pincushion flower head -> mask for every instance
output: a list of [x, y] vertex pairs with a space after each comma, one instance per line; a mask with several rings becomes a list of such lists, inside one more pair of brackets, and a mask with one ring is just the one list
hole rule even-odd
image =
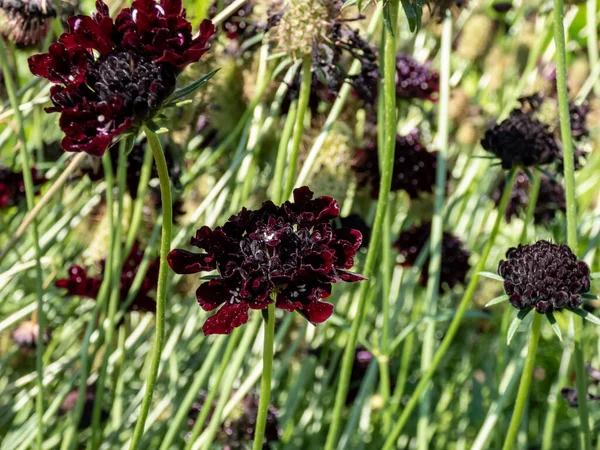
[[402, 54], [398, 54], [396, 60], [396, 93], [399, 98], [408, 99], [437, 100], [437, 96], [439, 92], [439, 74], [430, 70], [428, 64], [421, 64], [409, 55]]
[[59, 124], [65, 135], [61, 146], [66, 151], [85, 152], [99, 157], [122, 134], [136, 131], [141, 125], [154, 117], [174, 91], [178, 74], [188, 65], [197, 61], [207, 51], [207, 42], [214, 32], [213, 24], [206, 20], [201, 23], [198, 37], [193, 36], [191, 24], [187, 20], [180, 0], [161, 0], [160, 4], [152, 0], [135, 0], [131, 7], [123, 9], [114, 20], [110, 17], [108, 6], [100, 0], [96, 2], [97, 12], [90, 17], [82, 15], [69, 18], [69, 30], [50, 46], [48, 53], [31, 56], [29, 60], [30, 69], [34, 75], [46, 78], [54, 84], [50, 96], [53, 106], [47, 112], [60, 112]]
[[339, 215], [339, 203], [332, 198], [325, 196], [313, 199], [313, 193], [306, 186], [293, 191], [294, 202], [287, 201], [279, 207], [267, 200], [258, 211], [243, 209], [240, 213], [231, 217], [226, 224], [213, 230], [205, 226], [198, 230], [190, 243], [205, 252], [195, 253], [176, 248], [168, 256], [169, 265], [178, 275], [217, 270], [217, 276], [200, 285], [196, 293], [199, 304], [205, 311], [220, 310], [207, 320], [203, 327], [204, 335], [232, 333], [233, 329], [247, 322], [249, 309], [263, 310], [274, 301], [277, 308], [292, 312], [296, 310], [312, 323], [320, 323], [331, 317], [333, 305], [322, 300], [330, 296], [332, 283], [361, 281], [365, 278], [349, 271], [354, 263], [354, 256], [362, 241], [361, 232], [348, 228], [333, 229], [330, 222]]
[[584, 261], [580, 261], [568, 246], [564, 244], [555, 244], [545, 240], [541, 240], [533, 244], [510, 248], [506, 253], [506, 259], [499, 262], [497, 272], [499, 276], [485, 272], [481, 275], [502, 280], [505, 294], [491, 301], [488, 305], [495, 304], [507, 300], [519, 313], [516, 320], [522, 320], [530, 311], [534, 310], [540, 314], [546, 314], [560, 338], [560, 332], [554, 319], [553, 312], [561, 310], [571, 311], [599, 325], [600, 320], [581, 308], [584, 298], [596, 298], [589, 294], [592, 278], [589, 267]]

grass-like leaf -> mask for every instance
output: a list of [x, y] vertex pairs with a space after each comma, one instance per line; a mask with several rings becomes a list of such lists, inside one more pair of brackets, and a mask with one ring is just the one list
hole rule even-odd
[[591, 279], [593, 280], [600, 279], [600, 272], [595, 272], [597, 273], [592, 273], [590, 276]]
[[207, 74], [202, 77], [189, 85], [175, 91], [168, 100], [165, 106], [168, 107], [172, 106], [176, 106], [179, 102], [179, 100], [193, 93], [212, 78], [220, 69], [218, 68]]
[[506, 301], [509, 299], [509, 296], [505, 294], [505, 295], [500, 296], [495, 298], [488, 302], [485, 306], [486, 308]]
[[505, 280], [500, 276], [492, 272], [482, 271], [484, 272], [479, 272], [478, 275], [495, 280], [503, 282]]
[[549, 321], [554, 332], [560, 341], [562, 342], [562, 333], [560, 327], [557, 322], [552, 312], [550, 312], [546, 314], [548, 321]]
[[570, 311], [579, 316], [590, 322], [600, 326], [600, 318], [599, 318], [592, 314], [582, 309], [572, 309]]
[[582, 294], [582, 297], [586, 299], [595, 300], [599, 298], [597, 295], [588, 293], [584, 293], [586, 294]]
[[507, 345], [510, 345], [510, 341], [511, 342], [514, 335], [522, 322], [532, 309], [527, 309], [529, 310], [522, 310], [518, 313], [516, 318], [512, 321], [509, 327], [507, 337]]

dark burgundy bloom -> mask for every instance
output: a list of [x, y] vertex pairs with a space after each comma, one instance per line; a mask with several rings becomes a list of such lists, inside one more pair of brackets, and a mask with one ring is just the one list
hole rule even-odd
[[[82, 414], [77, 428], [80, 430], [90, 427], [92, 423], [96, 389], [94, 385], [87, 387], [85, 394], [84, 404]], [[74, 410], [79, 396], [78, 388], [71, 391], [65, 398], [59, 409], [59, 414], [64, 415]], [[104, 422], [109, 416], [109, 412], [104, 409], [101, 412], [101, 421]]]
[[[99, 274], [95, 276], [88, 275], [90, 270], [76, 265], [69, 268], [68, 273], [68, 278], [60, 279], [55, 282], [55, 287], [67, 289], [67, 295], [84, 297], [96, 299], [98, 294], [104, 277], [105, 265], [105, 259], [97, 263], [100, 268]], [[141, 286], [136, 296], [127, 309], [129, 311], [135, 311], [156, 312], [156, 303], [150, 294], [157, 289], [159, 261], [154, 260], [149, 265]], [[136, 243], [122, 266], [121, 281], [120, 300], [125, 301], [141, 264], [144, 252], [140, 247], [139, 243]]]
[[[258, 415], [259, 398], [253, 393], [249, 393], [241, 400], [233, 414], [221, 426], [217, 435], [217, 439], [223, 446], [223, 450], [239, 450], [246, 449], [253, 442], [256, 425], [256, 419]], [[264, 440], [263, 441], [263, 450], [268, 450], [276, 443], [280, 440], [281, 430], [279, 426], [278, 416], [279, 412], [273, 405], [269, 404], [267, 414]], [[201, 390], [197, 400], [188, 414], [188, 425], [193, 428], [206, 401], [208, 396], [207, 391]], [[206, 429], [212, 419], [217, 402], [218, 401], [214, 400], [204, 426]], [[236, 393], [234, 389], [232, 396]]]
[[[458, 238], [447, 232], [444, 232], [442, 240], [440, 284], [439, 289], [441, 293], [446, 289], [451, 289], [458, 284], [465, 284], [466, 277], [470, 269], [469, 258], [470, 254], [464, 248], [462, 243]], [[399, 237], [394, 245], [399, 251], [403, 259], [401, 265], [408, 267], [414, 266], [420, 254], [429, 242], [431, 230], [431, 223], [425, 223], [418, 226], [413, 226], [409, 229], [400, 233]], [[428, 256], [423, 264], [419, 280], [420, 285], [426, 286], [428, 279], [428, 270], [430, 258]]]
[[[243, 37], [248, 38], [255, 34], [257, 28], [250, 20], [250, 15], [251, 15], [256, 4], [252, 1], [248, 1], [236, 10], [226, 19], [222, 23], [222, 29], [230, 40], [238, 40]], [[219, 7], [219, 1], [215, 0], [208, 9], [208, 16], [211, 20], [220, 12]], [[235, 0], [225, 0], [222, 5], [224, 8], [229, 6]]]
[[436, 101], [439, 90], [439, 74], [430, 70], [428, 64], [421, 64], [409, 55], [402, 54], [398, 54], [396, 61], [396, 92], [398, 97], [405, 99], [418, 99]]
[[[546, 224], [553, 220], [558, 211], [566, 212], [566, 203], [564, 187], [558, 182], [542, 174], [540, 188], [534, 211], [534, 222], [537, 224]], [[525, 210], [529, 202], [529, 195], [531, 187], [529, 179], [526, 174], [520, 171], [517, 176], [505, 214], [506, 221], [510, 223], [513, 217], [522, 217]], [[497, 206], [499, 205], [506, 180], [502, 177], [493, 192], [492, 197]]]
[[371, 234], [371, 230], [369, 226], [361, 216], [357, 214], [351, 214], [347, 216], [339, 218], [340, 223], [342, 228], [351, 228], [357, 230], [361, 233], [362, 237], [361, 248], [366, 248], [369, 244]]
[[36, 45], [42, 42], [47, 34], [52, 20], [56, 15], [56, 11], [50, 0], [0, 0], [0, 34], [10, 41], [17, 45], [26, 47]]
[[[37, 347], [39, 336], [39, 326], [37, 322], [29, 321], [25, 321], [19, 325], [17, 329], [13, 332], [12, 337], [13, 341], [22, 349], [27, 350], [35, 349]], [[42, 336], [44, 344], [47, 344], [50, 340], [50, 332], [47, 328], [43, 330]]]
[[[560, 390], [561, 395], [567, 402], [571, 408], [578, 408], [578, 392], [576, 388], [565, 387]], [[587, 400], [595, 401], [600, 400], [600, 396], [591, 394], [592, 393], [587, 393]]]
[[513, 6], [511, 2], [507, 1], [501, 1], [497, 2], [493, 2], [492, 7], [496, 12], [501, 13], [505, 13], [509, 11], [512, 7]]
[[135, 0], [130, 8], [124, 8], [114, 20], [110, 17], [108, 7], [101, 1], [96, 2], [97, 12], [90, 17], [81, 15], [69, 18], [69, 31], [49, 47], [49, 53], [32, 56], [29, 60], [30, 69], [34, 75], [46, 78], [56, 84], [51, 91], [51, 99], [54, 106], [46, 111], [61, 113], [59, 123], [65, 135], [61, 146], [67, 151], [86, 152], [99, 157], [123, 133], [133, 131], [146, 121], [152, 118], [175, 89], [177, 76], [186, 66], [199, 60], [207, 49], [207, 43], [214, 31], [214, 25], [208, 20], [202, 21], [199, 37], [193, 37], [191, 25], [187, 20], [180, 0], [161, 0], [160, 5], [153, 0]]
[[504, 278], [504, 291], [509, 297], [509, 301], [514, 308], [521, 310], [527, 310], [534, 307], [539, 314], [548, 313], [561, 308], [576, 309], [582, 305], [582, 295], [590, 290], [590, 269], [584, 261], [579, 261], [567, 245], [557, 245], [543, 239], [531, 245], [520, 245], [507, 251], [505, 260], [500, 261], [498, 268], [498, 274]]
[[[423, 193], [432, 193], [435, 186], [437, 159], [437, 152], [429, 152], [424, 144], [420, 140], [419, 133], [415, 131], [405, 136], [396, 136], [396, 141], [391, 191], [405, 190], [411, 198], [417, 198]], [[357, 150], [353, 167], [357, 174], [360, 187], [370, 187], [372, 197], [377, 198], [379, 192], [380, 174], [378, 151], [376, 144], [372, 143], [363, 148]]]
[[362, 241], [361, 233], [350, 228], [333, 229], [329, 223], [339, 215], [339, 203], [330, 197], [313, 198], [313, 193], [306, 187], [294, 190], [294, 202], [286, 202], [279, 207], [267, 200], [258, 211], [243, 209], [239, 214], [232, 216], [224, 226], [212, 230], [204, 225], [191, 240], [192, 245], [205, 251], [198, 254], [179, 249], [169, 252], [168, 261], [172, 269], [180, 275], [217, 270], [220, 276], [200, 285], [196, 293], [200, 305], [206, 312], [219, 308], [218, 312], [207, 320], [203, 327], [204, 334], [230, 334], [234, 328], [247, 322], [249, 309], [263, 309], [273, 302], [271, 295], [276, 294], [276, 308], [292, 311], [297, 310], [312, 323], [322, 323], [333, 313], [333, 305], [322, 300], [330, 296], [332, 283], [362, 281], [364, 277], [348, 271], [354, 264], [354, 256]]
[[[0, 166], [0, 208], [4, 208], [17, 205], [25, 196], [25, 185], [22, 173], [20, 172], [14, 172], [7, 168]], [[33, 182], [36, 187], [42, 184], [47, 180], [43, 177], [39, 177], [35, 168], [32, 168], [32, 174]]]

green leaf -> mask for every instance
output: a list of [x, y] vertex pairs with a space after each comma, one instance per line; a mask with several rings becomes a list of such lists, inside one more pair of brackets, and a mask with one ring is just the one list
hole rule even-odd
[[594, 300], [598, 299], [599, 297], [597, 295], [588, 293], [584, 293], [586, 294], [582, 294], [582, 297], [587, 299]]
[[478, 275], [495, 280], [503, 282], [504, 280], [502, 277], [497, 274], [491, 272], [483, 271], [484, 272], [479, 272]]
[[348, 0], [342, 5], [341, 10], [343, 10], [348, 7], [352, 6], [358, 3], [360, 9], [360, 5], [361, 1], [359, 0]]
[[392, 26], [390, 14], [390, 5], [389, 1], [384, 5], [383, 12], [383, 17], [385, 26], [389, 34], [390, 33], [393, 37], [394, 35], [394, 27]]
[[534, 180], [533, 176], [531, 172], [528, 168], [527, 168], [523, 170], [523, 171], [531, 184], [532, 185], [534, 184]]
[[422, 13], [423, 5], [423, 0], [402, 0], [401, 3], [408, 21], [410, 31], [413, 32], [417, 31], [421, 26]]
[[591, 314], [586, 311], [581, 309], [577, 309], [575, 310], [571, 309], [570, 311], [586, 320], [590, 321], [590, 322], [600, 326], [600, 318], [597, 317], [592, 314]]
[[196, 81], [187, 86], [177, 90], [171, 96], [168, 100], [165, 106], [168, 107], [177, 105], [178, 100], [191, 94], [197, 90], [203, 85], [211, 79], [220, 69], [215, 69], [215, 70], [205, 75]]
[[516, 318], [512, 321], [509, 327], [507, 337], [507, 345], [510, 345], [510, 341], [511, 342], [514, 335], [524, 319], [532, 309], [527, 309], [529, 310], [522, 310], [518, 313]]
[[591, 280], [600, 279], [600, 272], [595, 272], [597, 273], [592, 273], [590, 276]]
[[562, 342], [562, 333], [560, 327], [557, 322], [552, 312], [550, 312], [546, 314], [547, 318], [550, 323], [553, 330], [560, 341]]
[[490, 301], [485, 305], [486, 308], [506, 301], [510, 298], [509, 297], [508, 295], [503, 295], [498, 297], [497, 297]]

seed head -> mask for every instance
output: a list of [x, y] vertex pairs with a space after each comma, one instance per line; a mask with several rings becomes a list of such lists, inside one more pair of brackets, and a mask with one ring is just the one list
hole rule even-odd
[[283, 5], [282, 14], [276, 29], [278, 46], [279, 50], [285, 52], [290, 53], [297, 57], [311, 54], [313, 50], [313, 46], [318, 39], [319, 35], [324, 32], [326, 27], [330, 26], [330, 11], [325, 0], [289, 0]]

